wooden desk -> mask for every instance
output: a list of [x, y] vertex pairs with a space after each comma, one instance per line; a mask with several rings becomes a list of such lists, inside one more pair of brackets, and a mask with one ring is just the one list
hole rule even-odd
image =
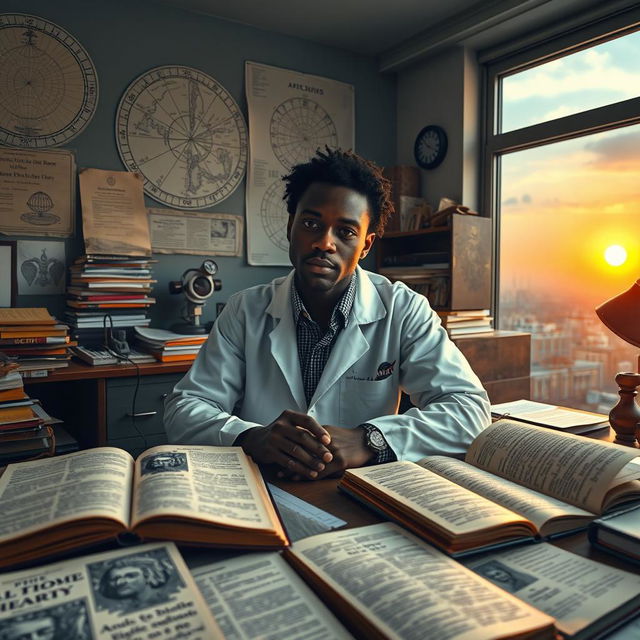
[[[337, 489], [338, 479], [326, 479], [318, 481], [308, 481], [294, 482], [277, 479], [272, 469], [263, 469], [265, 479], [284, 490], [348, 522], [346, 528], [358, 527], [376, 523], [384, 520], [381, 516], [366, 508]], [[587, 557], [607, 565], [640, 575], [640, 568], [610, 555], [593, 548], [588, 541], [586, 531], [555, 539], [552, 544], [582, 556]]]
[[[135, 365], [128, 363], [113, 365], [92, 366], [81, 362], [72, 361], [68, 367], [52, 371], [48, 377], [25, 379], [25, 389], [29, 396], [41, 400], [43, 407], [52, 415], [63, 420], [67, 428], [78, 440], [82, 448], [112, 444], [124, 448], [135, 454], [142, 447], [142, 441], [133, 428], [129, 438], [124, 431], [131, 419], [130, 412], [139, 370], [141, 385], [136, 400], [136, 414], [143, 414], [137, 420], [145, 435], [154, 436], [162, 424], [162, 398], [191, 366], [191, 361], [140, 364], [138, 370]], [[155, 437], [147, 441], [148, 447], [159, 443]]]

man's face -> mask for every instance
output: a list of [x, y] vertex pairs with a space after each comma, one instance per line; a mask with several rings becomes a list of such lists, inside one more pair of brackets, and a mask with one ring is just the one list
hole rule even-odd
[[46, 618], [27, 620], [16, 623], [9, 630], [7, 636], [8, 640], [53, 640], [55, 633], [55, 624], [52, 618]]
[[146, 587], [146, 582], [143, 571], [139, 567], [131, 566], [126, 567], [114, 568], [110, 571], [108, 581], [114, 593], [120, 598], [126, 598], [134, 596], [142, 591]]
[[365, 196], [349, 188], [318, 182], [310, 185], [299, 201], [295, 215], [289, 218], [287, 235], [290, 242], [289, 253], [292, 264], [296, 270], [297, 282], [303, 294], [343, 293], [360, 259], [367, 255], [376, 235], [369, 232], [370, 217], [369, 206]]
[[508, 573], [502, 569], [498, 567], [489, 567], [485, 569], [485, 576], [499, 582], [506, 583], [510, 582], [512, 580], [512, 576]]

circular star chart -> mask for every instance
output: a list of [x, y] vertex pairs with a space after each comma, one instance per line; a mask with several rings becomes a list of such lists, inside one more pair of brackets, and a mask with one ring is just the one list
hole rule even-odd
[[213, 205], [230, 196], [243, 179], [247, 161], [247, 131], [244, 119], [236, 102], [214, 78], [196, 69], [182, 66], [163, 66], [152, 69], [135, 80], [126, 90], [119, 104], [116, 119], [116, 139], [122, 161], [129, 170], [143, 174], [144, 190], [150, 197], [179, 209], [197, 209]]
[[307, 162], [314, 156], [317, 149], [325, 146], [334, 147], [338, 146], [338, 138], [336, 128], [333, 121], [327, 112], [316, 102], [306, 98], [296, 97], [285, 100], [275, 109], [271, 119], [270, 128], [270, 136], [273, 152], [281, 163], [288, 169], [297, 164]]
[[88, 124], [95, 113], [98, 97], [98, 84], [96, 70], [86, 50], [75, 38], [62, 28], [47, 20], [27, 14], [0, 14], [0, 144], [28, 148], [54, 147], [65, 143], [80, 133]]
[[288, 250], [288, 242], [286, 234], [288, 215], [285, 204], [282, 198], [283, 190], [282, 181], [279, 180], [272, 183], [265, 192], [261, 202], [260, 215], [263, 228], [269, 240], [277, 247], [284, 251]]

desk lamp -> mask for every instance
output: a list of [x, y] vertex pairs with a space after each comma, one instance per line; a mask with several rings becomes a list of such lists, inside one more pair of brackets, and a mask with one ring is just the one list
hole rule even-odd
[[[636, 402], [637, 388], [640, 384], [640, 355], [638, 361], [638, 373], [632, 372], [621, 372], [616, 375], [615, 380], [619, 387], [620, 400], [617, 405], [613, 407], [609, 415], [610, 424], [616, 434], [614, 442], [634, 447], [638, 447], [640, 443], [640, 408]], [[603, 303], [596, 308], [596, 313], [605, 326], [622, 339], [635, 346], [640, 347], [640, 278], [627, 290], [617, 295]]]

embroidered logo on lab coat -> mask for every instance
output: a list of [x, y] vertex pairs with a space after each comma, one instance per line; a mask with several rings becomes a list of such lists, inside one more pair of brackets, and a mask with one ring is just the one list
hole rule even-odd
[[371, 376], [362, 377], [355, 375], [349, 375], [345, 376], [345, 380], [370, 381], [380, 381], [390, 377], [393, 373], [395, 366], [396, 361], [390, 362], [385, 361], [381, 363], [378, 367], [376, 372], [375, 377]]
[[384, 362], [379, 365], [376, 374], [375, 379], [376, 381], [383, 380], [387, 378], [392, 375], [394, 369], [395, 361], [391, 362]]

